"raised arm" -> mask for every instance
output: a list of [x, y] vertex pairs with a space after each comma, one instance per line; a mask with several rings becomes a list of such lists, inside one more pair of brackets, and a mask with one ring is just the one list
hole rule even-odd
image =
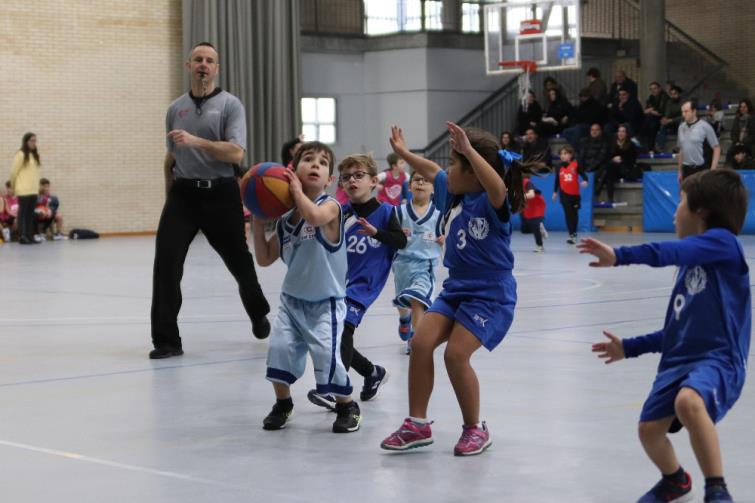
[[391, 125], [391, 136], [389, 141], [393, 151], [412, 167], [412, 169], [418, 172], [432, 184], [437, 174], [441, 169], [439, 165], [418, 155], [411, 152], [406, 145], [402, 129], [395, 125]]
[[252, 223], [254, 251], [257, 264], [262, 267], [269, 266], [279, 258], [280, 254], [279, 244], [277, 234], [274, 233], [269, 240], [265, 237], [264, 222], [258, 219], [253, 217]]
[[503, 206], [507, 193], [507, 188], [501, 177], [489, 163], [472, 147], [464, 130], [456, 124], [451, 122], [447, 122], [450, 135], [450, 140], [452, 148], [467, 159], [472, 167], [479, 181], [486, 193], [489, 201], [494, 208], [499, 209]]
[[303, 191], [301, 183], [298, 177], [293, 171], [287, 170], [286, 173], [290, 183], [290, 190], [295, 204], [302, 218], [311, 225], [317, 227], [321, 227], [332, 222], [339, 216], [341, 209], [338, 203], [333, 200], [327, 201], [320, 205], [315, 204]]

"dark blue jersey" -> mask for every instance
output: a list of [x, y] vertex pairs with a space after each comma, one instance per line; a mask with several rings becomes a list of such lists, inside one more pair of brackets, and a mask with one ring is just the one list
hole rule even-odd
[[645, 264], [655, 267], [673, 265], [680, 266], [671, 296], [663, 329], [651, 334], [623, 340], [626, 357], [634, 357], [647, 352], [662, 352], [658, 370], [664, 381], [672, 382], [702, 363], [717, 363], [732, 369], [740, 375], [744, 375], [750, 343], [751, 319], [751, 298], [748, 269], [742, 247], [735, 235], [725, 229], [713, 228], [701, 234], [674, 241], [619, 248], [615, 249], [617, 260], [616, 265]]
[[[356, 232], [363, 228], [358, 221], [358, 216], [349, 202], [344, 207], [346, 246], [348, 261], [346, 296], [366, 308], [370, 306], [382, 291], [390, 272], [393, 259], [396, 253], [396, 249], [372, 237]], [[395, 207], [387, 203], [382, 203], [366, 217], [367, 221], [379, 230], [387, 229], [392, 218], [397, 219]]]
[[441, 170], [436, 176], [434, 182], [434, 200], [436, 205], [444, 210], [444, 216], [440, 225], [446, 236], [443, 265], [449, 269], [449, 275], [461, 279], [468, 277], [472, 278], [497, 273], [511, 272], [514, 265], [514, 258], [510, 248], [512, 228], [510, 221], [510, 213], [507, 199], [501, 209], [495, 209], [490, 203], [486, 192], [467, 193], [462, 196], [457, 196], [449, 193], [447, 187], [447, 174]]

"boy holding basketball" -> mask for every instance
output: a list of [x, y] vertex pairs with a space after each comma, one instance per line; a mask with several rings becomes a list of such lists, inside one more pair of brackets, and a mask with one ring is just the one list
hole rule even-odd
[[579, 246], [581, 253], [593, 254], [598, 260], [589, 264], [594, 267], [642, 264], [658, 267], [673, 265], [679, 267], [663, 329], [644, 336], [622, 339], [604, 331], [610, 342], [594, 344], [592, 350], [609, 363], [651, 352], [661, 352], [661, 359], [651, 392], [642, 409], [639, 426], [639, 437], [646, 453], [661, 472], [663, 478], [640, 499], [639, 503], [691, 501], [692, 478], [681, 467], [667, 435], [686, 427], [698, 462], [705, 477], [705, 503], [719, 503], [732, 501], [725, 484], [719, 442], [715, 426], [739, 398], [745, 379], [751, 327], [751, 297], [748, 268], [742, 247], [736, 236], [742, 229], [747, 211], [748, 195], [739, 175], [734, 170], [706, 170], [686, 178], [682, 183], [680, 200], [674, 219], [678, 241], [612, 248], [597, 240], [586, 239]]
[[[406, 246], [407, 239], [398, 220], [396, 208], [388, 203], [381, 203], [372, 195], [378, 181], [377, 164], [369, 154], [353, 154], [342, 160], [338, 168], [341, 186], [349, 197], [349, 203], [344, 205], [345, 233], [348, 264], [346, 299], [347, 311], [341, 347], [341, 357], [346, 369], [353, 367], [365, 380], [360, 396], [361, 401], [369, 401], [376, 396], [381, 385], [387, 381], [388, 374], [382, 366], [376, 365], [354, 348], [353, 336], [366, 311], [379, 295], [387, 280], [396, 251]], [[313, 389], [308, 396], [312, 403], [329, 409], [333, 408], [333, 398]]]
[[256, 261], [261, 267], [269, 266], [280, 257], [288, 268], [282, 287], [281, 304], [273, 325], [267, 359], [267, 379], [272, 382], [277, 401], [263, 423], [264, 430], [284, 429], [294, 409], [289, 386], [304, 374], [308, 352], [312, 359], [318, 393], [334, 395], [337, 415], [332, 428], [334, 434], [358, 431], [361, 421], [359, 405], [351, 399], [352, 386], [338, 352], [346, 309], [345, 301], [347, 260], [344, 233], [344, 218], [340, 204], [325, 193], [325, 189], [333, 180], [334, 156], [330, 148], [320, 142], [308, 142], [301, 146], [293, 159], [293, 171], [288, 171], [290, 190], [295, 206], [278, 220], [275, 234], [268, 240], [265, 235], [264, 223], [256, 217], [252, 226]]

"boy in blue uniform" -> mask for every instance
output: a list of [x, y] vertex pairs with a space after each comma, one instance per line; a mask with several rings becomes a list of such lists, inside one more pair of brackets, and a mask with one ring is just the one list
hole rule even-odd
[[406, 354], [410, 354], [410, 340], [425, 311], [431, 306], [438, 260], [441, 252], [443, 238], [438, 224], [441, 212], [432, 199], [433, 193], [431, 184], [416, 170], [410, 177], [410, 191], [413, 197], [398, 208], [399, 221], [408, 241], [406, 248], [398, 251], [392, 267], [394, 275], [396, 297], [393, 302], [399, 310], [399, 335], [407, 344]]
[[267, 240], [263, 223], [255, 218], [253, 227], [255, 255], [259, 266], [269, 266], [280, 257], [288, 267], [282, 288], [280, 307], [273, 326], [267, 360], [267, 379], [273, 383], [277, 403], [263, 422], [263, 429], [277, 430], [285, 427], [293, 408], [289, 387], [304, 373], [308, 352], [312, 358], [318, 392], [335, 395], [337, 417], [333, 425], [333, 433], [344, 433], [358, 430], [361, 420], [360, 408], [350, 397], [352, 390], [347, 371], [339, 357], [340, 337], [346, 310], [345, 300], [347, 263], [342, 209], [337, 201], [323, 192], [333, 180], [334, 155], [328, 147], [318, 142], [310, 142], [302, 145], [293, 160], [294, 171], [287, 172], [295, 207], [278, 220], [275, 234]]
[[[367, 154], [354, 154], [343, 159], [338, 167], [341, 186], [350, 199], [344, 207], [345, 233], [348, 266], [346, 296], [347, 311], [341, 345], [341, 358], [347, 370], [352, 366], [365, 380], [360, 396], [361, 401], [369, 401], [377, 395], [380, 386], [387, 381], [388, 375], [383, 366], [375, 365], [354, 348], [353, 335], [366, 311], [379, 295], [387, 280], [396, 250], [405, 247], [407, 240], [398, 222], [395, 207], [387, 203], [380, 203], [371, 195], [377, 184], [378, 167], [373, 158]], [[313, 389], [307, 396], [313, 404], [332, 409], [332, 398]]]
[[639, 435], [645, 451], [663, 475], [662, 479], [640, 499], [639, 503], [684, 502], [692, 499], [692, 480], [680, 465], [666, 434], [686, 427], [698, 462], [705, 477], [705, 503], [732, 502], [725, 483], [716, 426], [737, 400], [744, 384], [751, 329], [751, 298], [748, 268], [742, 247], [735, 235], [741, 231], [747, 210], [748, 194], [738, 174], [732, 170], [720, 169], [698, 173], [682, 181], [680, 201], [674, 219], [679, 241], [656, 243], [614, 249], [596, 240], [588, 239], [579, 244], [581, 253], [589, 253], [599, 258], [590, 266], [601, 267], [635, 264], [645, 264], [655, 267], [674, 265], [679, 267], [663, 329], [645, 336], [622, 339], [604, 331], [610, 342], [594, 344], [592, 350], [609, 363], [651, 352], [661, 352], [657, 376], [640, 415]]

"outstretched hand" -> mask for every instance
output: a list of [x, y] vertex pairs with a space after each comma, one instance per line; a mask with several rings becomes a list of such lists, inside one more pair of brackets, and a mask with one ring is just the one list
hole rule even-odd
[[466, 155], [472, 148], [471, 144], [464, 129], [452, 122], [446, 122], [450, 137], [450, 143], [452, 148], [458, 153], [466, 156]]
[[403, 157], [409, 150], [406, 143], [402, 129], [396, 125], [391, 125], [391, 135], [389, 141], [391, 147], [395, 153], [401, 157]]
[[606, 359], [605, 364], [609, 364], [621, 360], [625, 358], [623, 343], [621, 339], [608, 331], [603, 331], [603, 333], [609, 340], [609, 342], [596, 343], [592, 345], [592, 352], [597, 353], [599, 358]]
[[602, 242], [591, 238], [580, 240], [582, 241], [576, 245], [581, 254], [590, 254], [596, 257], [599, 260], [588, 263], [592, 267], [611, 267], [615, 265], [617, 260], [613, 248]]

